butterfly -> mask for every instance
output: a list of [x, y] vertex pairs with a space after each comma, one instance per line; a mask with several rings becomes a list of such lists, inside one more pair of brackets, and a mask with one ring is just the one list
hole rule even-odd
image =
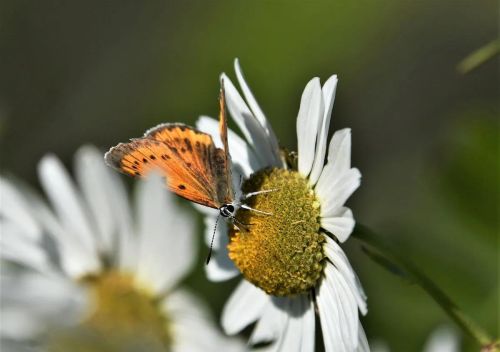
[[192, 127], [179, 123], [164, 123], [146, 131], [143, 137], [132, 139], [127, 143], [121, 143], [109, 150], [105, 155], [105, 160], [108, 165], [125, 174], [135, 177], [144, 177], [154, 170], [158, 171], [165, 177], [167, 189], [190, 201], [212, 208], [218, 209], [221, 216], [235, 220], [235, 214], [241, 205], [240, 201], [235, 199], [232, 183], [231, 162], [228, 147], [228, 138], [225, 97], [222, 85], [219, 96], [219, 131], [223, 148], [217, 148], [211, 136]]

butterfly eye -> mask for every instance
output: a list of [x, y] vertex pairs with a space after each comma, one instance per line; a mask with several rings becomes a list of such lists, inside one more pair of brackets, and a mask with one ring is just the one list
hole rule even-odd
[[225, 217], [233, 217], [235, 209], [233, 205], [229, 204], [224, 204], [223, 206], [219, 208], [220, 214]]

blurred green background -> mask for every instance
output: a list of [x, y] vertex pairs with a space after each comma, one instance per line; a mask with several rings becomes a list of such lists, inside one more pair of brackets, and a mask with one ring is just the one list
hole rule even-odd
[[[0, 122], [2, 169], [36, 185], [36, 164], [42, 155], [53, 151], [69, 165], [75, 149], [87, 142], [104, 149], [142, 133], [159, 122], [182, 121], [192, 124], [200, 114], [217, 115], [218, 75], [224, 71], [234, 78], [233, 59], [239, 57], [250, 85], [284, 147], [296, 148], [295, 120], [303, 87], [315, 75], [325, 79], [336, 72], [340, 79], [333, 115], [332, 130], [350, 126], [353, 131], [353, 163], [363, 174], [362, 186], [349, 201], [357, 219], [396, 243], [417, 265], [424, 269], [464, 310], [494, 334], [498, 334], [499, 293], [498, 288], [499, 145], [498, 60], [491, 60], [464, 76], [455, 67], [467, 55], [497, 37], [498, 3], [492, 0], [352, 1], [147, 1], [20, 1], [0, 2]], [[410, 285], [380, 268], [363, 254], [354, 239], [345, 246], [369, 296], [369, 315], [362, 320], [370, 340], [385, 340], [393, 351], [420, 351], [428, 334], [438, 325], [450, 321], [421, 289]], [[204, 296], [217, 316], [238, 279], [223, 285], [207, 282], [202, 269], [207, 249], [200, 245], [199, 266], [186, 283]], [[477, 346], [463, 336], [464, 351], [478, 351]]]

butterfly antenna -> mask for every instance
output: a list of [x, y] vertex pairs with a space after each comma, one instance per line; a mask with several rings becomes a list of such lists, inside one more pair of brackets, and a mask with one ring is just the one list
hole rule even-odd
[[264, 190], [253, 192], [248, 193], [243, 196], [243, 200], [245, 200], [257, 195], [269, 193], [274, 192], [279, 190], [277, 187], [276, 189]]
[[215, 237], [217, 226], [220, 216], [220, 214], [219, 214], [216, 219], [216, 220], [213, 233], [210, 244], [209, 250], [206, 261], [206, 265], [208, 265], [211, 258], [212, 251], [214, 239]]

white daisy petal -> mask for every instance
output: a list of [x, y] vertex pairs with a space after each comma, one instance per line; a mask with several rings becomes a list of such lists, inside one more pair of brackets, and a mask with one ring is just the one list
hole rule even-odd
[[173, 336], [175, 336], [173, 348], [173, 352], [182, 352], [211, 351], [216, 352], [221, 351], [244, 351], [244, 345], [239, 340], [235, 339], [226, 338], [216, 330], [215, 326], [211, 324], [212, 319], [204, 304], [188, 291], [182, 290], [176, 290], [169, 295], [162, 303], [163, 308], [167, 316], [171, 318]]
[[344, 352], [342, 351], [352, 352], [346, 350], [346, 347], [341, 336], [340, 328], [338, 318], [339, 315], [338, 308], [334, 293], [328, 285], [323, 282], [317, 291], [316, 298], [323, 335], [325, 350], [335, 352], [339, 351]]
[[344, 275], [333, 265], [327, 264], [324, 270], [325, 277], [320, 285], [317, 296], [317, 300], [325, 343], [326, 350], [330, 351], [343, 351], [350, 352], [355, 350], [358, 346], [360, 339], [360, 324], [358, 318], [356, 297], [348, 282], [348, 278]]
[[225, 332], [230, 335], [237, 333], [251, 323], [255, 321], [262, 315], [263, 309], [270, 298], [261, 290], [245, 280], [242, 280], [230, 297], [223, 310], [221, 323]]
[[[89, 252], [81, 242], [77, 241], [74, 237], [66, 233], [66, 230], [56, 217], [43, 201], [39, 197], [26, 190], [25, 195], [31, 205], [31, 210], [35, 219], [37, 220], [46, 232], [54, 241], [59, 257], [59, 262], [62, 270], [71, 277], [76, 278], [80, 278], [90, 273], [94, 273], [98, 271], [100, 267], [99, 261], [94, 251]], [[48, 252], [49, 256], [53, 253]]]
[[245, 98], [253, 113], [253, 114], [267, 134], [268, 142], [273, 153], [272, 157], [276, 160], [274, 165], [278, 165], [280, 160], [279, 153], [279, 148], [278, 141], [274, 132], [271, 126], [265, 116], [259, 105], [253, 95], [246, 81], [238, 59], [235, 59], [234, 66], [237, 78], [240, 86], [243, 92]]
[[321, 227], [336, 236], [337, 239], [342, 242], [346, 241], [354, 229], [355, 223], [352, 212], [349, 208], [345, 207], [341, 207], [338, 212], [335, 216], [321, 218]]
[[136, 268], [138, 259], [138, 244], [137, 230], [134, 223], [134, 219], [130, 205], [130, 200], [124, 185], [122, 181], [117, 174], [109, 174], [110, 182], [113, 186], [108, 188], [108, 192], [110, 193], [110, 199], [113, 199], [113, 215], [117, 226], [116, 230], [116, 265], [120, 268], [129, 271], [131, 271]]
[[222, 250], [213, 253], [210, 261], [205, 267], [205, 271], [208, 279], [215, 282], [226, 281], [233, 278], [237, 276], [240, 272], [235, 266], [232, 260], [230, 260], [227, 254], [227, 250]]
[[1, 232], [0, 241], [0, 256], [2, 259], [9, 260], [16, 263], [27, 266], [38, 271], [44, 271], [49, 270], [50, 264], [48, 256], [44, 249], [40, 247], [39, 243], [31, 239], [24, 236], [23, 230], [19, 228], [14, 224], [8, 221], [0, 220], [0, 228]]
[[213, 245], [213, 249], [217, 250], [224, 247], [228, 245], [228, 229], [227, 225], [226, 220], [219, 215], [219, 211], [214, 209], [212, 213], [217, 215], [213, 216], [204, 216], [205, 234], [204, 238], [207, 246]]
[[93, 234], [92, 227], [89, 222], [88, 215], [80, 197], [77, 192], [73, 183], [59, 160], [53, 156], [46, 156], [41, 161], [39, 165], [39, 174], [41, 183], [51, 202], [58, 216], [60, 221], [63, 225], [67, 236], [74, 236], [74, 241], [80, 242], [89, 255], [94, 255], [97, 261], [96, 240]]
[[28, 204], [23, 196], [14, 186], [11, 182], [0, 176], [0, 193], [1, 197], [0, 210], [0, 215], [3, 219], [7, 219], [19, 226], [24, 236], [28, 236], [32, 239], [36, 239], [40, 238], [41, 232], [40, 226], [34, 220], [32, 214], [30, 213]]
[[255, 344], [269, 342], [278, 340], [283, 330], [286, 320], [286, 313], [284, 309], [287, 299], [279, 297], [270, 297], [262, 311], [262, 315], [257, 322], [255, 327], [249, 340], [249, 344]]
[[426, 342], [424, 348], [424, 352], [455, 352], [460, 350], [460, 343], [459, 338], [454, 330], [447, 326], [442, 326], [434, 330]]
[[366, 296], [357, 276], [345, 254], [341, 247], [333, 240], [325, 235], [326, 243], [324, 247], [325, 253], [335, 267], [344, 278], [349, 286], [351, 295], [355, 298], [359, 309], [364, 316], [367, 313]]
[[[314, 314], [311, 306], [310, 297], [303, 295], [288, 300], [288, 323], [280, 341], [279, 342], [279, 350], [284, 351], [298, 351], [296, 352], [314, 351]], [[312, 325], [306, 326], [312, 322]]]
[[79, 184], [96, 226], [95, 231], [98, 238], [98, 244], [100, 252], [108, 253], [113, 243], [113, 235], [116, 231], [113, 214], [114, 200], [110, 196], [109, 188], [114, 186], [109, 181], [108, 173], [109, 171], [105, 165], [102, 155], [95, 147], [85, 146], [78, 150], [75, 157], [75, 164], [76, 178]]
[[316, 186], [317, 189], [320, 189], [331, 182], [332, 177], [339, 175], [350, 169], [351, 165], [351, 130], [348, 128], [336, 131], [331, 139], [328, 153], [327, 166], [329, 167], [328, 171], [323, 170], [322, 174]]
[[[321, 190], [317, 190], [316, 194], [321, 203], [321, 216], [324, 218], [335, 216], [338, 212], [340, 207], [342, 207], [347, 200], [360, 185], [361, 181], [361, 174], [357, 168], [352, 168], [336, 178], [330, 180], [331, 183], [326, 187]], [[328, 168], [328, 164], [325, 168]]]
[[153, 290], [157, 293], [163, 292], [176, 284], [181, 277], [185, 275], [194, 262], [195, 252], [192, 236], [194, 229], [193, 221], [179, 208], [174, 207], [174, 201], [172, 196], [165, 188], [161, 176], [153, 174], [144, 182], [139, 183], [137, 198], [137, 207], [139, 227], [139, 240], [137, 277], [139, 281], [152, 285]]
[[302, 95], [297, 121], [298, 155], [298, 170], [305, 178], [309, 175], [315, 158], [316, 142], [318, 131], [324, 112], [324, 105], [319, 78], [313, 78], [306, 86]]
[[23, 340], [13, 339], [2, 338], [0, 342], [2, 348], [2, 352], [42, 352], [40, 348], [37, 346], [33, 346], [33, 342], [28, 340], [27, 341]]
[[86, 294], [77, 284], [63, 278], [52, 275], [47, 276], [31, 273], [2, 273], [1, 280], [2, 293], [1, 297], [2, 315], [1, 333], [2, 337], [21, 338], [33, 338], [42, 331], [51, 327], [63, 327], [77, 322], [87, 308]]
[[[232, 163], [237, 165], [242, 170], [245, 177], [247, 177], [256, 170], [259, 168], [259, 162], [254, 152], [244, 140], [231, 130], [228, 130], [228, 145]], [[218, 148], [222, 148], [222, 143], [220, 139], [219, 128], [219, 122], [207, 116], [201, 116], [196, 123], [197, 128], [201, 131], [210, 134]]]
[[[237, 276], [240, 272], [235, 266], [233, 261], [228, 256], [228, 252], [227, 248], [228, 242], [228, 233], [227, 224], [224, 219], [219, 216], [207, 216], [204, 218], [205, 226], [205, 242], [209, 247], [212, 242], [212, 236], [214, 236], [212, 246], [213, 250], [210, 262], [205, 267], [205, 269], [208, 279], [212, 281], [225, 281]], [[214, 233], [216, 218], [218, 218], [216, 231]]]
[[314, 306], [312, 300], [308, 296], [305, 305], [306, 303], [306, 308], [305, 312], [302, 317], [302, 329], [301, 336], [302, 336], [300, 352], [311, 352], [315, 351], [315, 319]]
[[359, 334], [358, 341], [358, 346], [356, 350], [356, 352], [370, 352], [370, 348], [367, 340], [366, 335], [363, 328], [362, 327], [361, 322], [358, 323], [359, 327], [358, 336]]
[[327, 140], [331, 117], [338, 79], [336, 75], [333, 75], [327, 80], [322, 89], [322, 92], [325, 106], [324, 109], [324, 113], [318, 133], [315, 156], [313, 166], [309, 178], [310, 184], [314, 185], [318, 180], [324, 165], [325, 159]]
[[62, 266], [69, 275], [75, 277], [98, 271], [101, 265], [97, 255], [95, 238], [81, 199], [76, 190], [72, 181], [59, 160], [53, 156], [45, 156], [38, 165], [40, 181], [55, 210], [57, 217], [36, 197], [31, 197], [30, 201], [34, 203], [32, 209], [39, 222], [45, 227], [61, 247]]
[[268, 142], [267, 132], [262, 127], [253, 115], [229, 78], [223, 73], [220, 79], [224, 81], [224, 83], [227, 107], [231, 116], [236, 123], [248, 142], [255, 151], [255, 155], [259, 162], [259, 166], [276, 166], [276, 161], [273, 156], [275, 152]]
[[[355, 298], [351, 292], [343, 276], [336, 270], [331, 270], [329, 279], [332, 289], [335, 293], [338, 304], [339, 312], [339, 318], [341, 334], [344, 340], [349, 347], [350, 350], [357, 346], [358, 340], [358, 319], [357, 306]], [[324, 274], [328, 276], [327, 269]]]

